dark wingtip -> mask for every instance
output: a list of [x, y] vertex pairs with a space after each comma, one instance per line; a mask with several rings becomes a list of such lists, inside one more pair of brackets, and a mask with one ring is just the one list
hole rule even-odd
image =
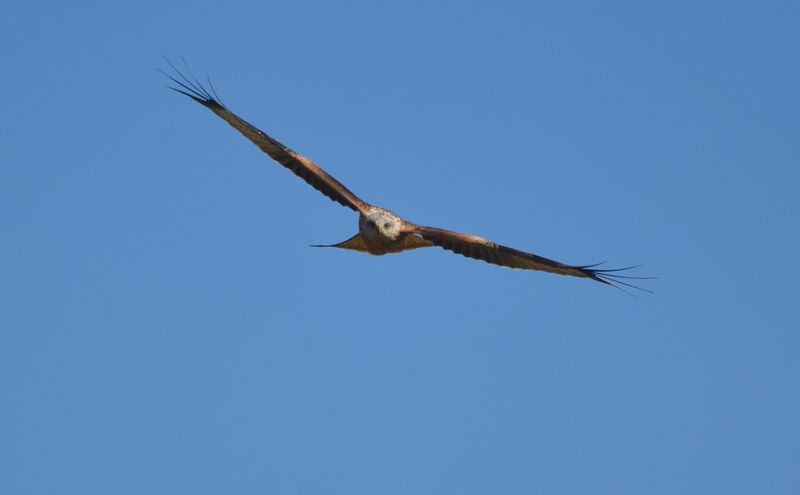
[[654, 291], [620, 279], [633, 280], [651, 280], [658, 277], [644, 276], [637, 276], [621, 275], [617, 272], [638, 268], [640, 265], [614, 269], [592, 269], [593, 266], [598, 266], [598, 264], [579, 267], [591, 279], [616, 288], [626, 293], [631, 294], [622, 287], [630, 288], [650, 294], [654, 294]]
[[213, 96], [193, 75], [186, 62], [182, 59], [185, 66], [191, 78], [188, 77], [175, 66], [170, 59], [163, 55], [162, 57], [179, 78], [177, 78], [158, 68], [155, 69], [180, 87], [168, 86], [166, 87], [191, 98], [195, 101], [211, 109], [218, 108], [224, 108], [224, 106], [211, 85], [209, 79], [209, 84], [213, 92]]

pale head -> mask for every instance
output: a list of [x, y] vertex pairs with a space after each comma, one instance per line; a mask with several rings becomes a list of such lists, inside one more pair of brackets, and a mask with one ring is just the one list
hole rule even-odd
[[398, 216], [387, 210], [379, 208], [374, 208], [366, 215], [361, 217], [359, 223], [360, 230], [363, 236], [372, 241], [392, 242], [397, 240], [401, 234], [402, 221]]

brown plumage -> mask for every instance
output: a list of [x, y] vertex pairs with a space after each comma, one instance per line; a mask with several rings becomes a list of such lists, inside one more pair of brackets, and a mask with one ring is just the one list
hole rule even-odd
[[432, 227], [416, 225], [401, 218], [388, 210], [371, 205], [362, 200], [311, 160], [284, 145], [231, 112], [214, 93], [210, 93], [194, 78], [188, 79], [168, 59], [167, 61], [181, 80], [162, 72], [178, 86], [169, 88], [189, 97], [212, 111], [279, 163], [329, 198], [359, 213], [359, 233], [347, 240], [334, 245], [318, 245], [314, 247], [334, 247], [381, 255], [425, 247], [437, 246], [461, 255], [501, 266], [518, 269], [535, 270], [590, 279], [618, 288], [622, 285], [650, 292], [619, 279], [641, 279], [649, 277], [629, 277], [616, 273], [633, 267], [618, 269], [596, 269], [596, 265], [574, 266], [501, 245], [476, 236]]

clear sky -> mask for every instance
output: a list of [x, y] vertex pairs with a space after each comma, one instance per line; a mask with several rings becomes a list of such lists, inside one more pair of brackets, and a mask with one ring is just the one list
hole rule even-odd
[[[3, 104], [0, 137], [0, 494], [218, 493], [345, 494], [800, 494], [800, 379], [797, 270], [800, 167], [800, 8], [796, 2], [205, 2], [11, 2], [0, 17]], [[658, 276], [637, 299], [588, 280], [504, 269], [435, 249], [381, 257], [306, 246], [344, 240], [356, 232], [356, 214], [331, 202], [276, 164], [203, 107], [166, 89], [161, 55], [187, 59], [196, 74], [209, 77], [232, 110], [318, 162], [356, 193], [417, 223], [461, 230], [568, 263], [644, 264], [636, 273]]]

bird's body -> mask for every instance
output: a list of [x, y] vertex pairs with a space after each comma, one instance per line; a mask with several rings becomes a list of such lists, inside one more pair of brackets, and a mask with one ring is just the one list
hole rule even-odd
[[225, 107], [216, 95], [212, 96], [198, 81], [186, 78], [167, 60], [183, 81], [164, 73], [181, 88], [170, 88], [191, 98], [211, 110], [279, 163], [332, 200], [359, 213], [358, 233], [346, 241], [330, 245], [317, 245], [317, 247], [333, 247], [358, 251], [376, 255], [396, 253], [419, 248], [437, 246], [464, 256], [511, 268], [535, 270], [590, 279], [615, 287], [619, 284], [640, 289], [619, 279], [641, 277], [627, 277], [616, 273], [627, 269], [601, 270], [592, 265], [578, 266], [565, 264], [529, 253], [498, 244], [476, 236], [432, 227], [421, 226], [405, 220], [389, 210], [366, 203], [311, 160], [287, 147], [257, 128], [237, 116]]

